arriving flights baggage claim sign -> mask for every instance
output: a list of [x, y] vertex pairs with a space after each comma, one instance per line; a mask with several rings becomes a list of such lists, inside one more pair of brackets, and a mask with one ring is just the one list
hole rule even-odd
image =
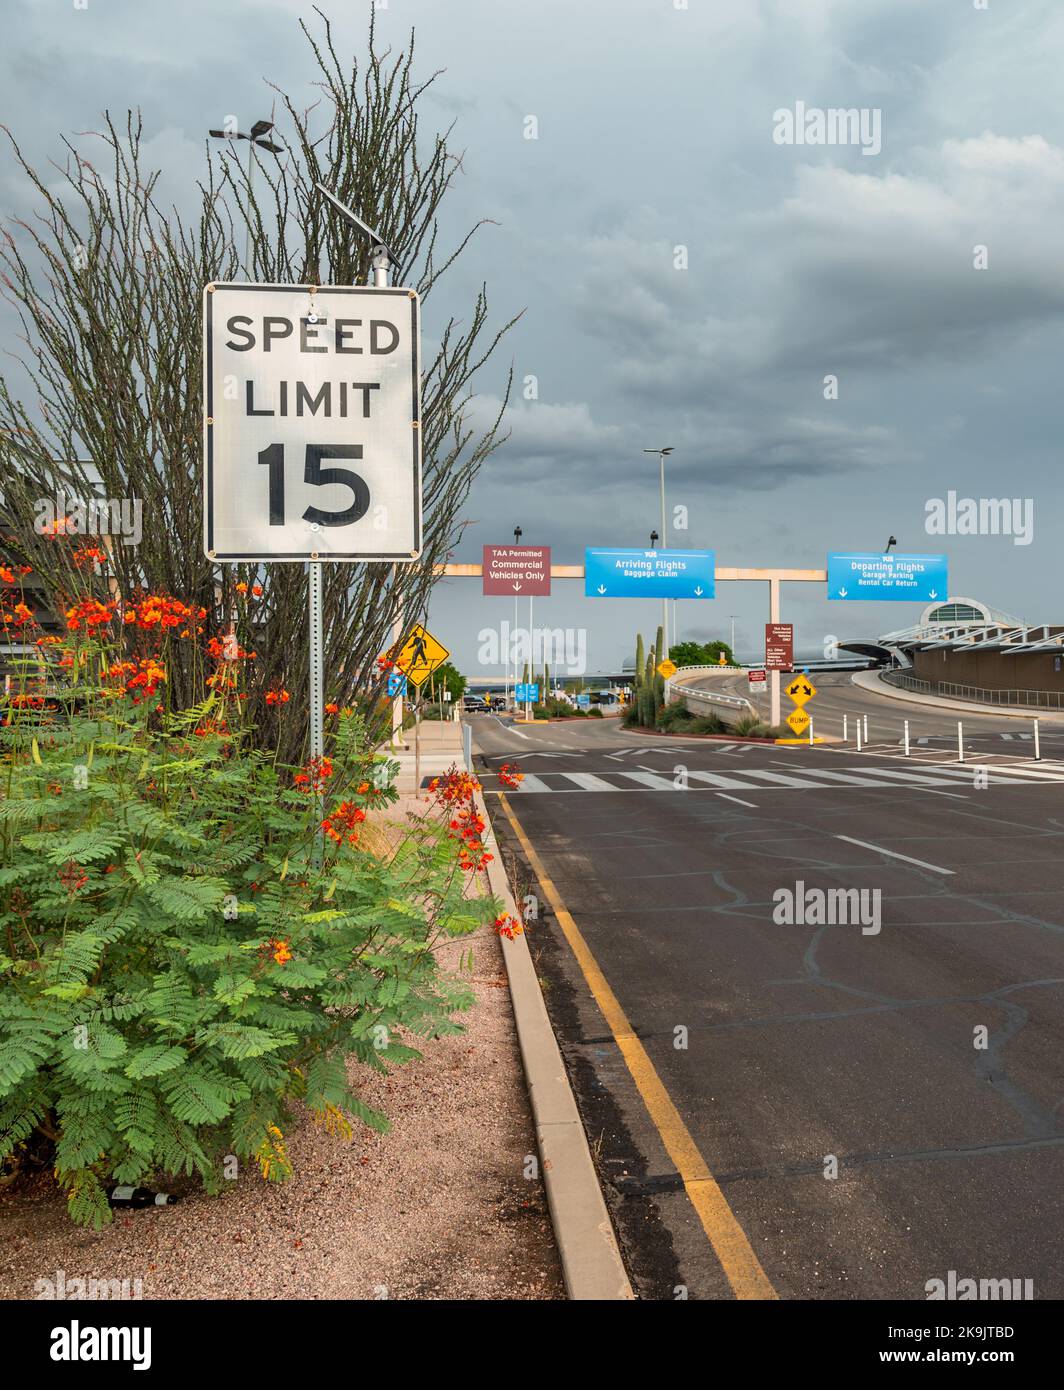
[[204, 549], [213, 561], [413, 561], [419, 556], [422, 540], [419, 350], [419, 301], [415, 292], [406, 288], [213, 283], [204, 290]]

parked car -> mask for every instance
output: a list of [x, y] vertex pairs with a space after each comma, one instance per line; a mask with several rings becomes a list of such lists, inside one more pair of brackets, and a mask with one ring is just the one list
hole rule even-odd
[[463, 696], [463, 709], [467, 712], [487, 712], [489, 709], [489, 705], [482, 697], [474, 695], [467, 694]]

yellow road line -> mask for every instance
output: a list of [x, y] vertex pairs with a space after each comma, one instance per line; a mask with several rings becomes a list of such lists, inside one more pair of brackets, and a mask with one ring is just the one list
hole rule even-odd
[[567, 939], [591, 992], [603, 1014], [664, 1145], [684, 1183], [684, 1187], [737, 1299], [777, 1299], [777, 1294], [699, 1150], [585, 940], [504, 795], [500, 793], [499, 802]]

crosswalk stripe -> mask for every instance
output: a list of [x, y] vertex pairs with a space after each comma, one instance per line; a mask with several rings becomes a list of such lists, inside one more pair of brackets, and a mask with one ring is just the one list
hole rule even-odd
[[807, 776], [825, 779], [851, 785], [878, 786], [884, 786], [893, 785], [893, 783], [877, 780], [873, 777], [825, 770], [820, 768], [807, 770]]
[[765, 770], [747, 769], [743, 776], [757, 778], [781, 785], [800, 787], [808, 787], [810, 783], [807, 777], [797, 777], [787, 774], [777, 773]]
[[943, 777], [928, 775], [931, 769], [923, 773], [918, 773], [879, 768], [869, 768], [867, 774], [868, 778], [883, 777], [891, 780], [914, 785], [939, 786], [943, 785]]
[[603, 791], [616, 792], [618, 788], [603, 778], [592, 773], [580, 772], [562, 772], [561, 775], [574, 783], [583, 790], [594, 791]]
[[521, 781], [514, 791], [522, 793], [551, 792], [552, 788], [532, 773], [524, 773]]
[[972, 770], [984, 768], [995, 776], [1002, 775], [1023, 780], [1059, 782], [1063, 779], [1059, 772], [1032, 767], [1028, 768], [995, 763], [991, 764], [981, 763], [977, 760], [973, 760], [964, 766], [939, 766], [936, 770], [945, 776], [972, 781]]
[[716, 787], [725, 788], [757, 789], [751, 782], [724, 775], [696, 770], [689, 770], [687, 774], [688, 778]]
[[622, 775], [627, 779], [656, 790], [678, 790], [675, 782], [668, 778], [649, 772], [630, 772], [626, 771]]

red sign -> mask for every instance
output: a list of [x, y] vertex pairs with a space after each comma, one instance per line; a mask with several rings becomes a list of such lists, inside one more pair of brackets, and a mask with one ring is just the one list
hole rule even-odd
[[765, 666], [767, 670], [790, 671], [793, 665], [793, 624], [783, 623], [768, 623], [765, 629]]
[[549, 547], [485, 546], [483, 548], [483, 595], [506, 595], [547, 596], [551, 591], [551, 552]]
[[748, 671], [748, 680], [750, 686], [763, 685], [767, 682], [767, 671], [762, 669]]

